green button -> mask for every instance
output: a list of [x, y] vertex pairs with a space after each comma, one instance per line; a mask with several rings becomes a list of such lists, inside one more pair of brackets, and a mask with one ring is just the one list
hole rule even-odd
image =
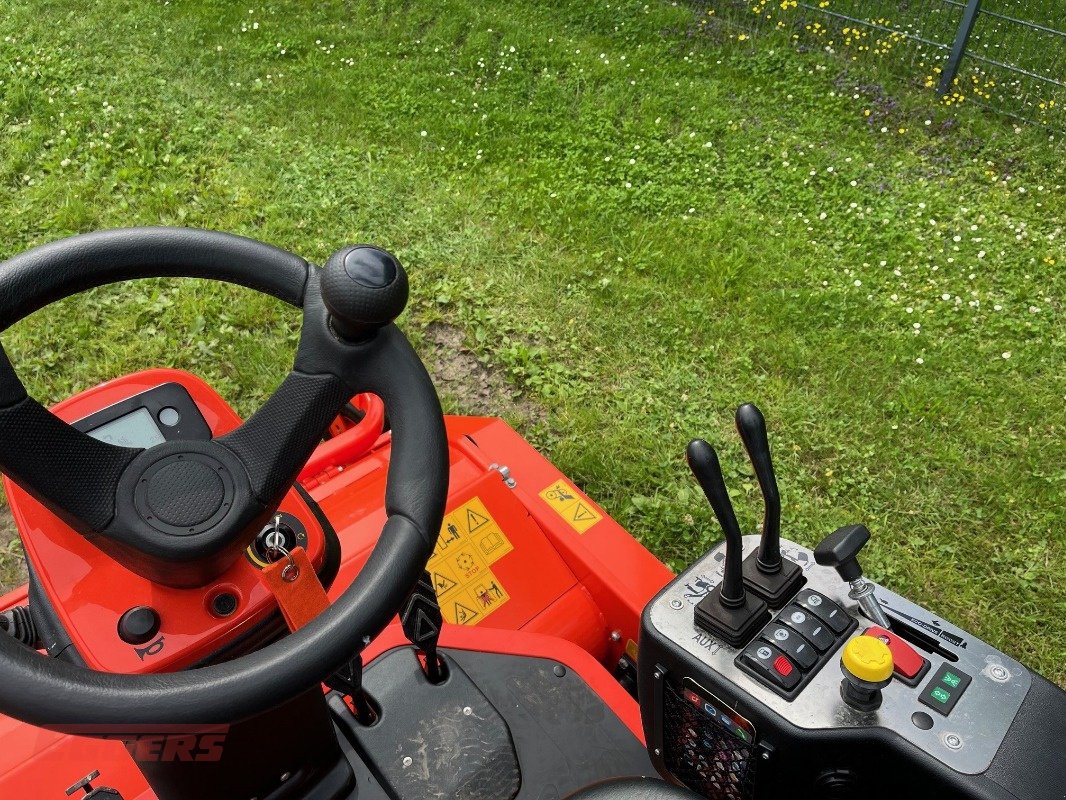
[[950, 693], [943, 688], [937, 687], [931, 691], [931, 697], [941, 703], [946, 704], [950, 701], [951, 697]]
[[953, 688], [957, 688], [961, 682], [961, 678], [957, 675], [949, 671], [942, 676], [942, 682]]

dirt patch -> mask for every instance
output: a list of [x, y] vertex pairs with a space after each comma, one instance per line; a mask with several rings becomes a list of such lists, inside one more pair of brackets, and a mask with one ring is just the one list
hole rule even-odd
[[0, 595], [22, 584], [28, 579], [19, 538], [10, 510], [5, 506], [0, 507]]
[[463, 329], [441, 322], [430, 323], [424, 331], [425, 344], [422, 356], [446, 407], [451, 407], [460, 413], [487, 416], [501, 416], [519, 428], [543, 421], [546, 415], [542, 408], [506, 382], [503, 376], [483, 365], [465, 345]]

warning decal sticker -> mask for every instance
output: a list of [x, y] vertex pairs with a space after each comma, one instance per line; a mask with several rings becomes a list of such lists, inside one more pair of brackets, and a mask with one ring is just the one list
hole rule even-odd
[[587, 501], [580, 498], [575, 488], [565, 481], [561, 480], [553, 483], [540, 492], [539, 496], [569, 524], [576, 531], [582, 534], [603, 518]]
[[474, 497], [447, 515], [443, 521], [439, 538], [428, 567], [445, 620], [454, 624], [475, 625], [509, 600], [509, 595], [491, 569], [492, 564], [514, 549], [512, 544], [478, 497]]

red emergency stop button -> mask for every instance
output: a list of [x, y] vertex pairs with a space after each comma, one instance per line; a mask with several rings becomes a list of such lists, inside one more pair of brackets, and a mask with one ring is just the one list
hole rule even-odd
[[865, 629], [864, 634], [878, 639], [888, 646], [893, 658], [894, 672], [907, 682], [915, 681], [923, 675], [928, 666], [927, 660], [923, 657], [907, 642], [892, 632], [877, 626], [873, 626]]
[[786, 656], [782, 655], [777, 657], [773, 663], [773, 666], [776, 672], [782, 676], [787, 677], [793, 672], [794, 668], [789, 659]]

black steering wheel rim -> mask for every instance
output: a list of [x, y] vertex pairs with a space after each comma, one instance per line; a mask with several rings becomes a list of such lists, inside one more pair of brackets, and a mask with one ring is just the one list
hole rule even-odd
[[[431, 555], [443, 514], [447, 491], [448, 453], [440, 405], [427, 372], [401, 331], [375, 317], [372, 330], [355, 343], [337, 337], [322, 295], [322, 272], [295, 255], [254, 240], [218, 232], [168, 228], [134, 228], [76, 236], [27, 251], [0, 266], [0, 330], [57, 299], [106, 283], [147, 277], [194, 277], [221, 280], [265, 292], [304, 309], [304, 327], [292, 374], [340, 380], [346, 398], [364, 390], [381, 396], [392, 424], [393, 438], [385, 501], [387, 522], [363, 570], [337, 601], [306, 626], [262, 650], [222, 664], [176, 673], [125, 675], [97, 672], [41, 656], [7, 637], [0, 638], [0, 712], [39, 726], [64, 728], [100, 725], [157, 725], [231, 723], [271, 709], [320, 682], [382, 630], [403, 603]], [[344, 265], [351, 248], [336, 254], [325, 269], [335, 284]], [[2, 413], [26, 399], [0, 390], [0, 432], [5, 432]], [[333, 291], [333, 319], [345, 299]], [[0, 372], [12, 370], [0, 347]], [[358, 299], [365, 301], [365, 291], [356, 286]]]

